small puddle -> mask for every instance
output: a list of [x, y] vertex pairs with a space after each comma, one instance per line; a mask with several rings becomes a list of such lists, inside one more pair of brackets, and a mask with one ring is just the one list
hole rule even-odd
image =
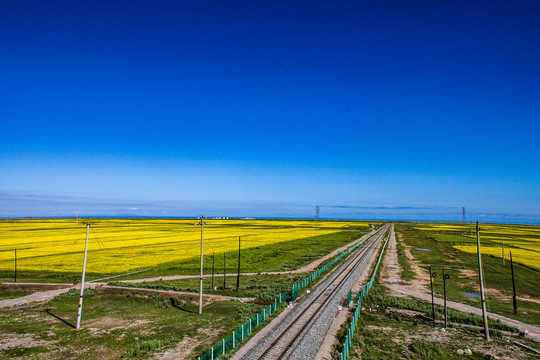
[[415, 250], [426, 251], [432, 251], [430, 249], [418, 248], [414, 248]]
[[464, 292], [464, 293], [465, 295], [472, 298], [480, 298], [480, 296], [481, 295], [472, 293]]

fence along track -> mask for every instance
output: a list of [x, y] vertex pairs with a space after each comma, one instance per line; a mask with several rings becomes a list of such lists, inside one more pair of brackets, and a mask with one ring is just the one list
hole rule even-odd
[[362, 249], [360, 254], [351, 260], [344, 270], [340, 273], [321, 290], [318, 295], [311, 299], [306, 300], [311, 302], [301, 313], [297, 315], [272, 343], [268, 347], [257, 360], [285, 359], [288, 352], [294, 349], [295, 344], [302, 334], [305, 334], [307, 329], [316, 321], [320, 312], [329, 302], [345, 280], [349, 278], [368, 253], [372, 246], [382, 239], [387, 230], [388, 226], [384, 226], [369, 241]]

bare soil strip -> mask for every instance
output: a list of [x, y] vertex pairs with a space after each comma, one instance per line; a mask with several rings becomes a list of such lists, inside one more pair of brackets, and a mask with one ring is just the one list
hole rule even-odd
[[[405, 284], [401, 279], [401, 275], [402, 269], [398, 262], [395, 233], [392, 230], [390, 239], [383, 263], [383, 269], [381, 273], [380, 282], [390, 290], [390, 294], [396, 296], [409, 296], [430, 302], [431, 300], [431, 294], [426, 291], [420, 291], [427, 288], [420, 282], [409, 284]], [[507, 325], [515, 327], [524, 332], [527, 331], [530, 337], [536, 341], [540, 341], [540, 328], [536, 326], [528, 324], [496, 314], [488, 312], [488, 316], [493, 319], [498, 320]], [[482, 315], [482, 310], [472, 306], [452, 301], [447, 301], [447, 306], [460, 311], [473, 314]], [[418, 272], [417, 278], [421, 278], [425, 276], [419, 267], [412, 269]], [[439, 305], [444, 306], [443, 299], [435, 297], [434, 302]]]
[[37, 292], [29, 295], [13, 299], [9, 299], [0, 301], [0, 308], [5, 308], [7, 307], [12, 308], [21, 306], [35, 302], [46, 302], [51, 300], [55, 297], [68, 291], [75, 286], [70, 286], [64, 288]]
[[[115, 289], [135, 291], [154, 293], [172, 296], [191, 297], [198, 298], [199, 294], [197, 293], [168, 290], [155, 289], [139, 288], [125, 287], [104, 285], [106, 284], [93, 283], [91, 287], [95, 288], [98, 287], [101, 289]], [[231, 300], [243, 302], [252, 302], [256, 300], [256, 298], [242, 297], [237, 297], [221, 295], [216, 295], [202, 294], [203, 299], [227, 300]]]

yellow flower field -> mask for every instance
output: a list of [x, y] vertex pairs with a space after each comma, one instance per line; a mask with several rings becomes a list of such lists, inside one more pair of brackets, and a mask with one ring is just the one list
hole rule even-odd
[[[123, 273], [173, 261], [178, 261], [200, 255], [201, 230], [197, 220], [145, 219], [95, 219], [90, 229], [89, 240], [89, 252], [87, 266], [88, 272], [111, 273]], [[60, 220], [0, 221], [0, 270], [12, 270], [14, 266], [14, 250], [17, 250], [18, 269], [25, 270], [71, 272], [81, 271], [86, 231], [85, 223], [70, 219]], [[221, 253], [237, 249], [239, 235], [242, 240], [242, 249], [339, 232], [352, 227], [368, 230], [367, 222], [258, 220], [209, 220], [204, 228], [204, 254]]]
[[[505, 249], [505, 259], [509, 262], [509, 251], [513, 252], [512, 253], [512, 258], [514, 262], [520, 263], [527, 266], [540, 270], [540, 257], [538, 252], [533, 251], [525, 249], [517, 248], [512, 248], [510, 249]], [[502, 251], [500, 247], [486, 246], [481, 246], [482, 255], [489, 255], [497, 257], [502, 258]], [[469, 253], [477, 253], [477, 246], [466, 245], [462, 247], [460, 246], [453, 246], [457, 249]]]

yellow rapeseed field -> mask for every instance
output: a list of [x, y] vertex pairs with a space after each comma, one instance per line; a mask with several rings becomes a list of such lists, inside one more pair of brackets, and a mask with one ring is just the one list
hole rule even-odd
[[[538, 252], [533, 252], [529, 250], [517, 248], [511, 248], [513, 249], [506, 249], [505, 254], [505, 259], [509, 262], [509, 250], [512, 252], [512, 261], [540, 270], [540, 263], [539, 261], [540, 257]], [[481, 251], [483, 255], [489, 255], [497, 257], [502, 258], [502, 251], [500, 247], [486, 246], [482, 246]], [[475, 246], [467, 245], [462, 247], [460, 246], [454, 246], [455, 248], [465, 252], [472, 253], [477, 253], [477, 247]]]
[[[111, 273], [123, 273], [164, 263], [182, 260], [200, 255], [201, 230], [197, 220], [157, 219], [93, 219], [89, 237], [89, 253], [87, 267], [88, 272]], [[81, 271], [86, 231], [85, 222], [69, 219], [61, 220], [0, 221], [0, 270], [11, 270], [14, 266], [14, 250], [17, 249], [18, 268], [22, 270], [76, 272]], [[367, 228], [369, 224], [358, 222], [324, 221], [316, 222], [310, 221], [248, 220], [214, 220], [210, 219], [204, 229], [204, 254], [221, 253], [237, 249], [239, 235], [242, 239], [242, 248], [247, 248], [334, 233], [352, 226]]]

